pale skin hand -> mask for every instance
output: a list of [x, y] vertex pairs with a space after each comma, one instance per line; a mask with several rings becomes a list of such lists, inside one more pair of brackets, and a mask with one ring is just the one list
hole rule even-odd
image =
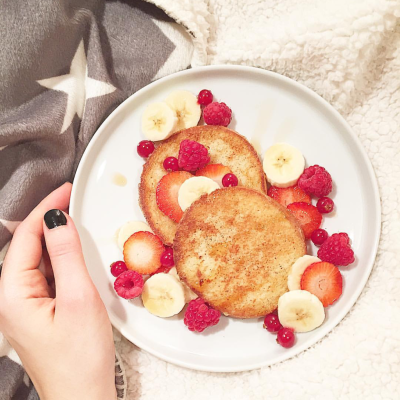
[[[77, 231], [71, 218], [65, 213], [67, 224], [50, 230], [45, 226], [43, 218], [46, 212], [51, 209], [67, 210], [71, 189], [71, 184], [65, 184], [42, 201], [20, 225], [15, 233], [4, 263], [0, 280], [0, 329], [19, 355], [42, 400], [68, 400], [72, 399], [99, 400], [116, 399], [114, 364], [115, 353], [111, 325], [104, 306], [86, 268]], [[54, 274], [56, 296], [42, 272], [37, 269], [42, 255], [42, 239], [44, 237]]]

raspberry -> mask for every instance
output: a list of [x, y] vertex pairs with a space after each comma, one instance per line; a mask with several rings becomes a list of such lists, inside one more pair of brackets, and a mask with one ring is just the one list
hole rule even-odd
[[198, 298], [189, 302], [184, 318], [184, 322], [187, 327], [191, 331], [201, 332], [208, 327], [215, 325], [219, 322], [220, 316], [220, 312], [211, 308], [205, 303], [203, 299]]
[[203, 167], [209, 163], [210, 159], [207, 148], [201, 144], [195, 141], [185, 139], [180, 143], [180, 147], [178, 159], [178, 164], [181, 169], [192, 172]]
[[354, 253], [350, 246], [350, 241], [348, 235], [345, 233], [336, 233], [329, 237], [321, 246], [317, 253], [318, 257], [322, 260], [333, 264], [337, 266], [346, 266], [354, 262], [355, 258]]
[[224, 103], [213, 102], [205, 107], [203, 111], [203, 117], [206, 124], [211, 125], [219, 125], [227, 127], [231, 121], [232, 113], [231, 109]]
[[211, 91], [204, 89], [203, 91], [202, 89], [198, 95], [198, 104], [206, 106], [207, 105], [211, 103], [213, 99], [213, 96]]
[[331, 176], [324, 168], [317, 165], [309, 167], [305, 169], [303, 173], [298, 180], [297, 185], [309, 195], [314, 195], [317, 197], [322, 197], [326, 196], [331, 192], [332, 188], [332, 180]]
[[132, 299], [139, 296], [142, 292], [144, 283], [142, 276], [135, 271], [129, 270], [120, 274], [117, 278], [114, 283], [114, 288], [119, 296], [125, 299]]

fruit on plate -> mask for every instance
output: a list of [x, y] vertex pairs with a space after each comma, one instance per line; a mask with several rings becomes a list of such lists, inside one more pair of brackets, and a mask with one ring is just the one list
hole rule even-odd
[[143, 306], [151, 313], [160, 317], [170, 317], [179, 313], [183, 308], [185, 304], [184, 290], [180, 282], [172, 275], [163, 273], [159, 273], [154, 275], [147, 279], [143, 287], [142, 296]]
[[166, 247], [160, 258], [161, 265], [165, 267], [173, 267], [174, 265], [173, 253], [173, 249], [169, 247]]
[[227, 127], [231, 121], [232, 115], [232, 110], [224, 103], [213, 102], [209, 104], [204, 108], [203, 113], [204, 122], [208, 125], [215, 125]]
[[235, 174], [229, 173], [223, 177], [222, 182], [223, 187], [234, 187], [238, 185], [238, 179]]
[[314, 330], [322, 324], [325, 318], [325, 313], [323, 305], [317, 297], [309, 292], [304, 290], [295, 290], [287, 292], [280, 297], [278, 303], [278, 316], [281, 323], [285, 328], [290, 328], [297, 332], [308, 332]]
[[140, 141], [137, 147], [137, 151], [140, 157], [146, 158], [149, 157], [154, 150], [155, 148], [154, 143], [148, 140], [143, 140], [141, 141]]
[[133, 234], [140, 231], [145, 231], [152, 232], [152, 231], [149, 226], [145, 222], [139, 221], [129, 221], [123, 225], [117, 232], [117, 244], [121, 251], [123, 251], [124, 244], [127, 239]]
[[304, 170], [305, 162], [303, 155], [297, 148], [286, 143], [277, 143], [268, 148], [264, 155], [263, 166], [266, 177], [269, 183], [274, 186], [284, 188], [294, 186]]
[[110, 267], [111, 274], [115, 277], [117, 277], [122, 273], [128, 270], [127, 266], [126, 265], [123, 261], [116, 261], [111, 264]]
[[227, 315], [238, 318], [251, 318], [262, 317], [276, 309], [279, 297], [287, 291], [287, 277], [292, 264], [306, 252], [305, 238], [300, 227], [291, 213], [262, 192], [240, 186], [216, 190], [210, 194], [204, 195], [186, 210], [178, 227], [173, 245], [175, 265], [181, 279], [213, 308]]
[[267, 189], [264, 171], [258, 155], [248, 140], [234, 131], [220, 126], [209, 126], [201, 125], [176, 133], [158, 146], [144, 165], [139, 188], [139, 203], [145, 217], [151, 228], [162, 240], [166, 245], [171, 246], [177, 229], [177, 223], [162, 212], [157, 205], [155, 188], [162, 177], [167, 173], [164, 168], [163, 163], [167, 157], [178, 157], [180, 143], [186, 139], [193, 140], [205, 146], [208, 150], [211, 164], [221, 164], [231, 169], [237, 177], [241, 186], [252, 188], [261, 192], [265, 193]]
[[277, 333], [282, 327], [277, 314], [273, 313], [270, 313], [265, 316], [264, 321], [263, 327], [268, 331], [272, 333]]
[[330, 213], [332, 212], [334, 208], [334, 204], [333, 200], [328, 197], [321, 197], [318, 201], [316, 205], [319, 212], [323, 214], [326, 213]]
[[117, 294], [121, 297], [125, 299], [132, 299], [139, 296], [142, 292], [143, 287], [144, 283], [143, 279], [141, 275], [135, 271], [125, 271], [119, 275], [116, 279], [114, 283], [114, 288]]
[[182, 90], [172, 92], [165, 101], [168, 106], [173, 110], [174, 114], [177, 119], [176, 131], [193, 127], [197, 125], [200, 119], [201, 115], [201, 108], [197, 101], [197, 97], [188, 91]]
[[332, 179], [330, 174], [326, 170], [326, 169], [318, 165], [314, 165], [309, 167], [305, 169], [303, 173], [298, 180], [298, 186], [310, 195], [318, 197], [322, 197], [326, 196], [331, 192], [332, 188]]
[[211, 91], [206, 89], [204, 89], [200, 91], [198, 95], [197, 100], [199, 104], [205, 106], [211, 103], [213, 99], [213, 95]]
[[180, 208], [184, 211], [191, 206], [191, 204], [200, 198], [204, 194], [209, 194], [215, 190], [220, 188], [218, 184], [213, 180], [209, 178], [202, 176], [195, 176], [184, 181], [179, 189], [178, 197], [178, 201]]
[[294, 186], [285, 188], [281, 188], [273, 186], [271, 186], [268, 190], [267, 194], [275, 200], [277, 201], [285, 207], [295, 202], [303, 202], [311, 204], [311, 197], [302, 190], [298, 186]]
[[199, 142], [187, 139], [184, 139], [180, 144], [178, 159], [178, 165], [181, 169], [186, 171], [193, 172], [203, 167], [210, 162], [210, 157], [207, 148]]
[[201, 332], [207, 328], [215, 325], [219, 323], [220, 317], [220, 312], [211, 308], [203, 299], [197, 297], [197, 299], [190, 301], [187, 309], [185, 313], [184, 322], [190, 331]]
[[307, 267], [314, 263], [321, 261], [318, 257], [313, 256], [309, 255], [304, 255], [296, 260], [292, 266], [288, 276], [288, 287], [290, 291], [295, 290], [300, 290], [301, 288], [300, 282], [303, 274]]
[[317, 246], [319, 246], [323, 244], [329, 236], [326, 230], [322, 229], [317, 229], [313, 231], [311, 235], [311, 241]]
[[180, 281], [183, 287], [185, 296], [185, 302], [187, 303], [199, 297], [186, 285], [186, 283], [180, 280], [179, 276], [175, 267], [172, 267], [168, 273], [173, 276], [178, 280]]
[[332, 235], [323, 243], [318, 251], [318, 257], [322, 260], [331, 263], [337, 266], [347, 266], [355, 261], [354, 253], [352, 249], [351, 249], [349, 236], [345, 233], [337, 233]]
[[306, 239], [309, 239], [314, 231], [320, 227], [322, 221], [322, 217], [315, 206], [311, 205], [304, 202], [298, 202], [287, 205], [287, 209], [293, 214], [300, 224], [303, 230]]
[[178, 119], [174, 110], [169, 107], [165, 102], [156, 102], [148, 105], [143, 114], [142, 119], [142, 132], [147, 139], [154, 141], [164, 140], [173, 134], [176, 130]]
[[221, 164], [209, 164], [204, 167], [196, 171], [196, 176], [204, 176], [213, 180], [222, 188], [223, 187], [222, 180], [225, 175], [232, 172], [229, 168]]
[[306, 268], [301, 278], [301, 290], [305, 290], [317, 296], [322, 303], [324, 307], [326, 307], [334, 303], [342, 294], [342, 277], [338, 268], [333, 264], [326, 262], [318, 262], [312, 264]]
[[167, 174], [160, 180], [156, 188], [156, 202], [158, 207], [164, 214], [170, 218], [175, 222], [179, 222], [183, 214], [183, 212], [179, 204], [178, 200], [178, 196], [181, 185], [187, 180], [193, 177], [189, 172], [183, 171], [176, 171]]
[[131, 235], [124, 245], [123, 252], [124, 260], [129, 270], [135, 271], [141, 274], [150, 274], [156, 271], [161, 265], [160, 258], [164, 250], [164, 246], [159, 237], [150, 232], [139, 231]]
[[278, 331], [277, 338], [277, 343], [281, 345], [281, 346], [285, 348], [289, 348], [293, 346], [295, 343], [295, 335], [292, 329], [288, 328], [283, 328]]

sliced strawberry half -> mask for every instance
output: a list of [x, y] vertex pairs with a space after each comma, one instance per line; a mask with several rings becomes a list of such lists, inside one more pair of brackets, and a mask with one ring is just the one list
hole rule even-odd
[[288, 210], [290, 210], [300, 224], [303, 230], [306, 239], [310, 239], [312, 232], [320, 227], [322, 220], [322, 216], [316, 207], [310, 204], [303, 202], [295, 202], [287, 206]]
[[178, 197], [179, 189], [183, 182], [194, 176], [188, 172], [184, 171], [174, 171], [164, 176], [159, 182], [156, 189], [156, 201], [158, 206], [161, 211], [175, 222], [179, 222], [183, 214], [183, 212], [178, 202]]
[[196, 176], [204, 176], [209, 178], [213, 180], [217, 183], [218, 183], [221, 188], [223, 187], [222, 180], [223, 177], [227, 174], [232, 172], [229, 168], [221, 164], [210, 164], [200, 169], [196, 172]]
[[149, 275], [152, 275], [160, 273], [169, 273], [169, 271], [175, 266], [161, 266], [161, 267], [156, 270], [156, 271]]
[[305, 290], [317, 296], [322, 303], [324, 307], [326, 307], [334, 303], [342, 294], [342, 276], [338, 268], [333, 264], [326, 262], [318, 262], [312, 264], [308, 267], [307, 267], [302, 276], [300, 285], [302, 290]]
[[311, 197], [302, 190], [298, 186], [294, 186], [286, 188], [279, 188], [272, 185], [268, 190], [267, 194], [286, 208], [290, 204], [297, 202], [304, 202], [311, 205]]
[[150, 232], [140, 231], [130, 236], [124, 245], [123, 254], [125, 263], [128, 269], [135, 271], [141, 274], [149, 274], [154, 272], [161, 266], [160, 257], [164, 250], [163, 244], [159, 237]]

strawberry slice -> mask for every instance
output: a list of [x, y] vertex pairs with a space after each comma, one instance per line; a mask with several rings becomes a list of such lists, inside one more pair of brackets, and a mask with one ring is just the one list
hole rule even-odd
[[304, 202], [311, 205], [311, 197], [302, 190], [298, 186], [294, 186], [286, 188], [279, 188], [272, 185], [268, 190], [267, 194], [275, 200], [285, 207], [295, 202]]
[[333, 264], [326, 262], [318, 262], [312, 264], [308, 267], [307, 267], [302, 276], [300, 285], [302, 290], [305, 290], [317, 296], [322, 303], [324, 307], [326, 307], [334, 303], [342, 294], [342, 276], [338, 268]]
[[174, 171], [164, 176], [159, 182], [156, 189], [156, 201], [158, 206], [161, 211], [175, 222], [179, 222], [183, 214], [183, 212], [178, 202], [178, 197], [179, 189], [183, 182], [194, 176], [188, 172], [184, 171]]
[[144, 231], [139, 231], [130, 236], [124, 244], [123, 253], [125, 263], [128, 269], [135, 271], [141, 274], [149, 274], [154, 272], [161, 266], [160, 257], [164, 250], [163, 244], [159, 237], [150, 232]]
[[287, 207], [292, 213], [300, 224], [303, 230], [306, 239], [310, 239], [312, 232], [320, 227], [322, 220], [322, 216], [316, 207], [312, 205], [305, 202], [296, 202], [288, 205]]
[[154, 272], [149, 275], [152, 275], [160, 273], [169, 273], [169, 271], [175, 266], [162, 266], [159, 268]]
[[221, 164], [210, 164], [200, 169], [196, 172], [196, 176], [204, 176], [209, 178], [213, 180], [217, 183], [218, 183], [221, 188], [223, 187], [222, 180], [223, 177], [227, 174], [232, 172], [229, 168]]

